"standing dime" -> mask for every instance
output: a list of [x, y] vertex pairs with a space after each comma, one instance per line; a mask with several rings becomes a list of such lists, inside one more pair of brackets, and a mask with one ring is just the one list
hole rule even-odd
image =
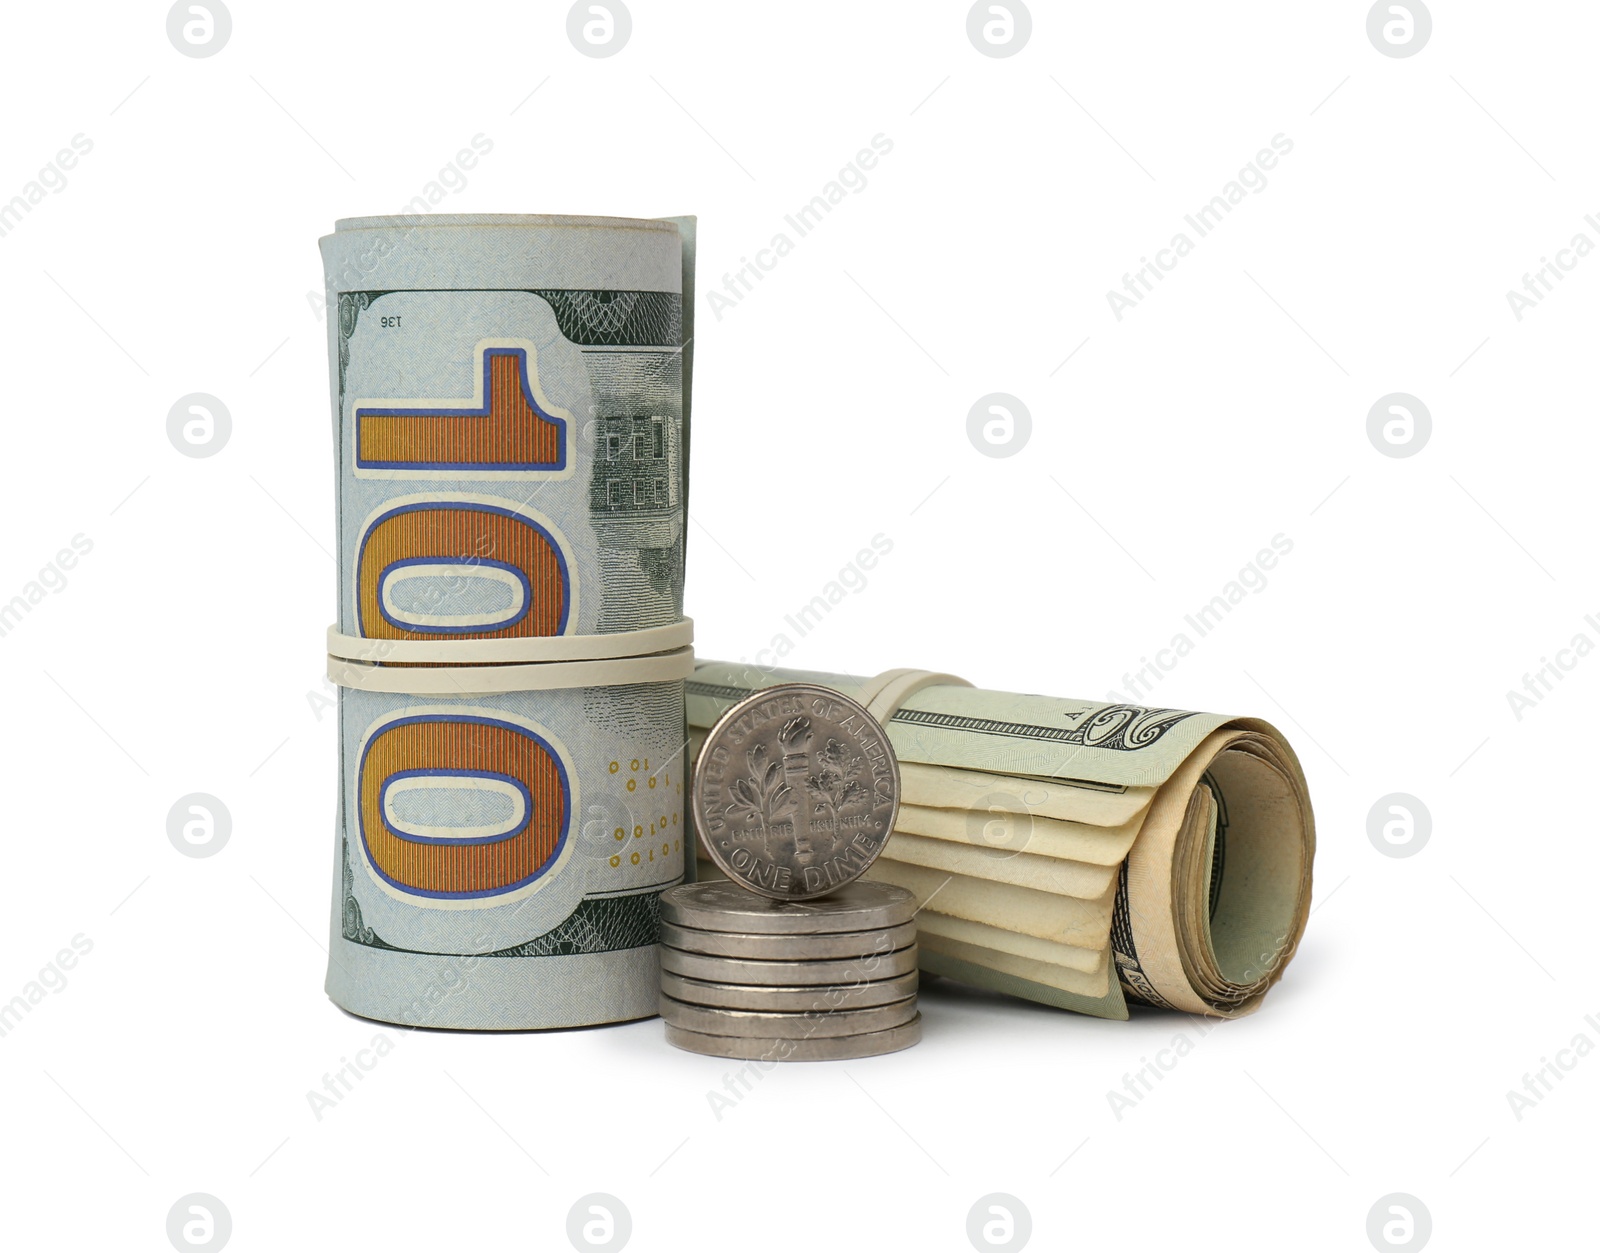
[[776, 935], [724, 932], [687, 928], [665, 921], [660, 924], [660, 942], [686, 952], [745, 959], [768, 960], [826, 960], [860, 957], [893, 951], [911, 945], [917, 938], [915, 921], [879, 930], [803, 935]]
[[718, 983], [688, 978], [663, 971], [660, 982], [661, 992], [677, 1001], [701, 1006], [748, 1010], [816, 1012], [841, 1009], [864, 1008], [891, 1003], [915, 995], [920, 984], [916, 971], [896, 977], [809, 987], [782, 987]]
[[862, 705], [830, 689], [806, 682], [767, 688], [731, 706], [709, 731], [695, 768], [691, 796], [697, 834], [706, 853], [733, 880], [759, 894], [784, 902], [819, 897], [859, 878], [877, 858], [892, 831], [899, 806], [900, 780], [896, 757], [884, 728]]
[[659, 896], [661, 920], [702, 930], [771, 934], [815, 934], [874, 930], [898, 925], [913, 920], [917, 910], [916, 897], [906, 888], [878, 881], [855, 881], [820, 899], [801, 902], [775, 902], [751, 894], [734, 881], [712, 880], [675, 886]]
[[702, 1007], [679, 1002], [664, 994], [659, 1001], [659, 1013], [668, 1026], [717, 1035], [749, 1038], [803, 1040], [833, 1038], [866, 1034], [904, 1025], [917, 1015], [916, 997], [911, 997], [884, 1006], [811, 1012], [764, 1012]]
[[919, 1014], [909, 1022], [895, 1028], [839, 1038], [799, 1040], [752, 1039], [710, 1034], [667, 1025], [666, 1036], [669, 1042], [682, 1049], [712, 1056], [768, 1061], [807, 1061], [844, 1060], [880, 1055], [905, 1049], [917, 1043], [921, 1035], [921, 1022]]
[[661, 970], [688, 978], [717, 982], [785, 987], [830, 985], [860, 980], [885, 979], [909, 973], [917, 968], [917, 946], [850, 959], [810, 961], [743, 960], [689, 953], [663, 945], [658, 950]]

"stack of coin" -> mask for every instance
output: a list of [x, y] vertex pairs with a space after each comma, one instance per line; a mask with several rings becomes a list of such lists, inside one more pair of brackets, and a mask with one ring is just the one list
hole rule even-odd
[[777, 901], [758, 896], [727, 880], [674, 886], [661, 895], [661, 1013], [669, 1042], [683, 1049], [718, 1056], [766, 1060], [835, 1060], [872, 1056], [907, 1048], [920, 1039], [913, 893], [891, 884], [857, 880], [823, 897], [802, 901]]
[[678, 885], [660, 895], [661, 1014], [669, 1043], [704, 1054], [763, 1060], [825, 1060], [864, 1057], [897, 1051], [918, 1042], [916, 904], [913, 893], [896, 885], [860, 880], [892, 833], [901, 790], [897, 761], [883, 727], [865, 707], [831, 689], [808, 682], [770, 687], [730, 706], [705, 736], [692, 777], [690, 808], [701, 850], [730, 880]]

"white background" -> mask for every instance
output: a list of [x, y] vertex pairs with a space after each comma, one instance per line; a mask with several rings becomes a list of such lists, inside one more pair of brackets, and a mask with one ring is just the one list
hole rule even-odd
[[[1506, 696], [1582, 631], [1594, 642], [1592, 349], [1600, 259], [1585, 259], [1519, 321], [1505, 296], [1600, 212], [1593, 5], [1434, 3], [1432, 38], [1414, 57], [1382, 56], [1367, 39], [1365, 3], [1035, 4], [1028, 45], [1005, 59], [974, 50], [963, 4], [634, 5], [631, 41], [607, 60], [574, 50], [563, 4], [234, 4], [231, 41], [205, 60], [173, 50], [162, 4], [18, 5], [7, 10], [0, 201], [20, 192], [79, 133], [94, 149], [0, 241], [7, 419], [0, 601], [9, 600], [80, 533], [94, 547], [0, 642], [8, 715], [0, 1002], [20, 993], [79, 935], [93, 948], [0, 1042], [8, 1237], [19, 1247], [163, 1249], [173, 1201], [205, 1191], [232, 1213], [232, 1248], [564, 1249], [567, 1212], [587, 1192], [621, 1199], [638, 1249], [968, 1248], [967, 1212], [982, 1194], [1010, 1193], [1032, 1214], [1033, 1247], [1365, 1248], [1368, 1209], [1391, 1191], [1425, 1203], [1438, 1249], [1553, 1245], [1591, 1188], [1600, 1057], [1584, 1056], [1519, 1120], [1506, 1096], [1581, 1033], [1600, 1045], [1593, 933], [1592, 656], [1518, 718]], [[339, 1013], [323, 996], [336, 727], [323, 702], [323, 629], [334, 613], [332, 472], [317, 238], [340, 216], [398, 211], [480, 132], [495, 146], [442, 209], [701, 215], [688, 602], [705, 658], [751, 658], [879, 532], [894, 550], [789, 658], [851, 673], [927, 665], [993, 688], [1104, 697], [1280, 533], [1293, 553], [1149, 692], [1146, 702], [1269, 717], [1301, 751], [1320, 821], [1316, 909], [1298, 959], [1257, 1016], [1213, 1029], [1167, 1013], [1108, 1023], [934, 984], [924, 992], [925, 1042], [892, 1058], [775, 1070], [719, 1121], [706, 1096], [735, 1065], [670, 1049], [658, 1023], [507, 1037], [385, 1030]], [[717, 317], [705, 296], [881, 132], [894, 150], [754, 291]], [[1280, 133], [1294, 150], [1120, 322], [1105, 297]], [[173, 801], [198, 790], [226, 803], [233, 834], [214, 858], [181, 857], [165, 831]], [[233, 434], [213, 458], [181, 457], [165, 434], [172, 402], [194, 391], [224, 400]], [[1418, 396], [1433, 415], [1427, 446], [1398, 460], [1368, 442], [1367, 410], [1387, 392]], [[967, 437], [968, 408], [990, 391], [1026, 402], [1032, 437], [1013, 457], [981, 456]], [[1432, 840], [1403, 860], [1368, 841], [1368, 810], [1388, 792], [1413, 794], [1432, 815]], [[382, 1033], [393, 1051], [319, 1120], [305, 1094]], [[1118, 1119], [1106, 1095], [1182, 1032], [1196, 1047]]]

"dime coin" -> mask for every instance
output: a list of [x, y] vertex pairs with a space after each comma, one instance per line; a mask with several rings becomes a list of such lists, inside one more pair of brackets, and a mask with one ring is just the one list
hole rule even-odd
[[846, 983], [859, 980], [878, 980], [910, 973], [917, 967], [917, 947], [912, 947], [850, 959], [807, 961], [743, 960], [689, 953], [661, 944], [658, 949], [661, 970], [688, 978], [718, 982], [791, 988]]
[[725, 932], [695, 929], [664, 921], [660, 925], [660, 939], [662, 943], [686, 952], [746, 959], [769, 960], [819, 960], [860, 957], [897, 950], [915, 942], [917, 935], [915, 921], [877, 930], [803, 935], [779, 935]]
[[708, 1007], [768, 1011], [816, 1011], [863, 1008], [886, 1004], [914, 996], [919, 986], [919, 973], [853, 983], [826, 984], [809, 987], [786, 987], [719, 983], [687, 978], [663, 970], [660, 984], [661, 992], [680, 1002]]
[[900, 1026], [918, 1015], [915, 996], [883, 1006], [812, 1012], [769, 1012], [700, 1007], [676, 1001], [663, 993], [659, 1002], [659, 1014], [668, 1025], [713, 1035], [763, 1039], [810, 1040], [860, 1035]]
[[921, 1020], [919, 1015], [901, 1026], [854, 1036], [800, 1040], [767, 1040], [716, 1035], [689, 1030], [667, 1024], [666, 1037], [670, 1043], [682, 1049], [707, 1055], [743, 1059], [781, 1061], [808, 1061], [843, 1060], [873, 1056], [901, 1050], [917, 1043], [921, 1034]]
[[864, 931], [894, 926], [910, 921], [918, 910], [914, 895], [904, 887], [876, 881], [857, 880], [822, 898], [800, 902], [778, 902], [759, 897], [728, 880], [714, 880], [673, 886], [659, 896], [661, 918], [665, 921], [702, 930], [773, 934], [812, 934]]
[[793, 682], [761, 690], [731, 706], [708, 732], [694, 769], [690, 802], [701, 849], [734, 881], [756, 893], [783, 902], [823, 896], [857, 879], [876, 859], [893, 830], [901, 793], [896, 757], [883, 726], [860, 704], [825, 687]]

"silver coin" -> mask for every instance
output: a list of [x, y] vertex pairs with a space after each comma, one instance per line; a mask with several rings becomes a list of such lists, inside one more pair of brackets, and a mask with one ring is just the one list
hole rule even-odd
[[660, 928], [660, 942], [687, 952], [759, 960], [824, 960], [867, 956], [874, 953], [886, 953], [908, 946], [917, 940], [915, 921], [893, 927], [867, 931], [802, 935], [778, 935], [700, 930], [662, 921]]
[[896, 977], [851, 983], [829, 984], [806, 987], [786, 987], [719, 983], [687, 978], [663, 970], [660, 977], [660, 990], [675, 1000], [701, 1006], [764, 1011], [809, 1011], [862, 1008], [891, 1003], [915, 995], [920, 985], [917, 971]]
[[806, 1011], [753, 1011], [703, 1007], [679, 1002], [664, 994], [659, 999], [659, 1014], [671, 1026], [713, 1035], [736, 1036], [745, 1038], [802, 1040], [832, 1038], [866, 1034], [902, 1025], [918, 1014], [915, 996], [883, 1006], [810, 1012]]
[[702, 930], [773, 934], [816, 934], [874, 930], [911, 921], [918, 907], [911, 891], [893, 884], [863, 880], [853, 881], [825, 897], [799, 902], [780, 902], [757, 896], [728, 879], [676, 885], [660, 894], [660, 917], [665, 921]]
[[684, 977], [715, 982], [783, 987], [805, 987], [889, 978], [909, 973], [917, 967], [917, 948], [913, 946], [890, 952], [849, 959], [809, 961], [743, 960], [689, 953], [661, 944], [658, 949], [661, 969]]
[[732, 879], [753, 892], [784, 902], [819, 897], [859, 878], [876, 859], [893, 830], [901, 792], [897, 759], [883, 726], [860, 704], [828, 688], [793, 682], [761, 690], [731, 706], [708, 732], [693, 770], [690, 801], [700, 847]]
[[916, 1044], [921, 1039], [921, 1019], [918, 1015], [901, 1026], [854, 1036], [797, 1040], [743, 1038], [698, 1032], [667, 1024], [665, 1031], [668, 1042], [687, 1051], [713, 1056], [764, 1061], [815, 1061], [855, 1059], [895, 1052]]

